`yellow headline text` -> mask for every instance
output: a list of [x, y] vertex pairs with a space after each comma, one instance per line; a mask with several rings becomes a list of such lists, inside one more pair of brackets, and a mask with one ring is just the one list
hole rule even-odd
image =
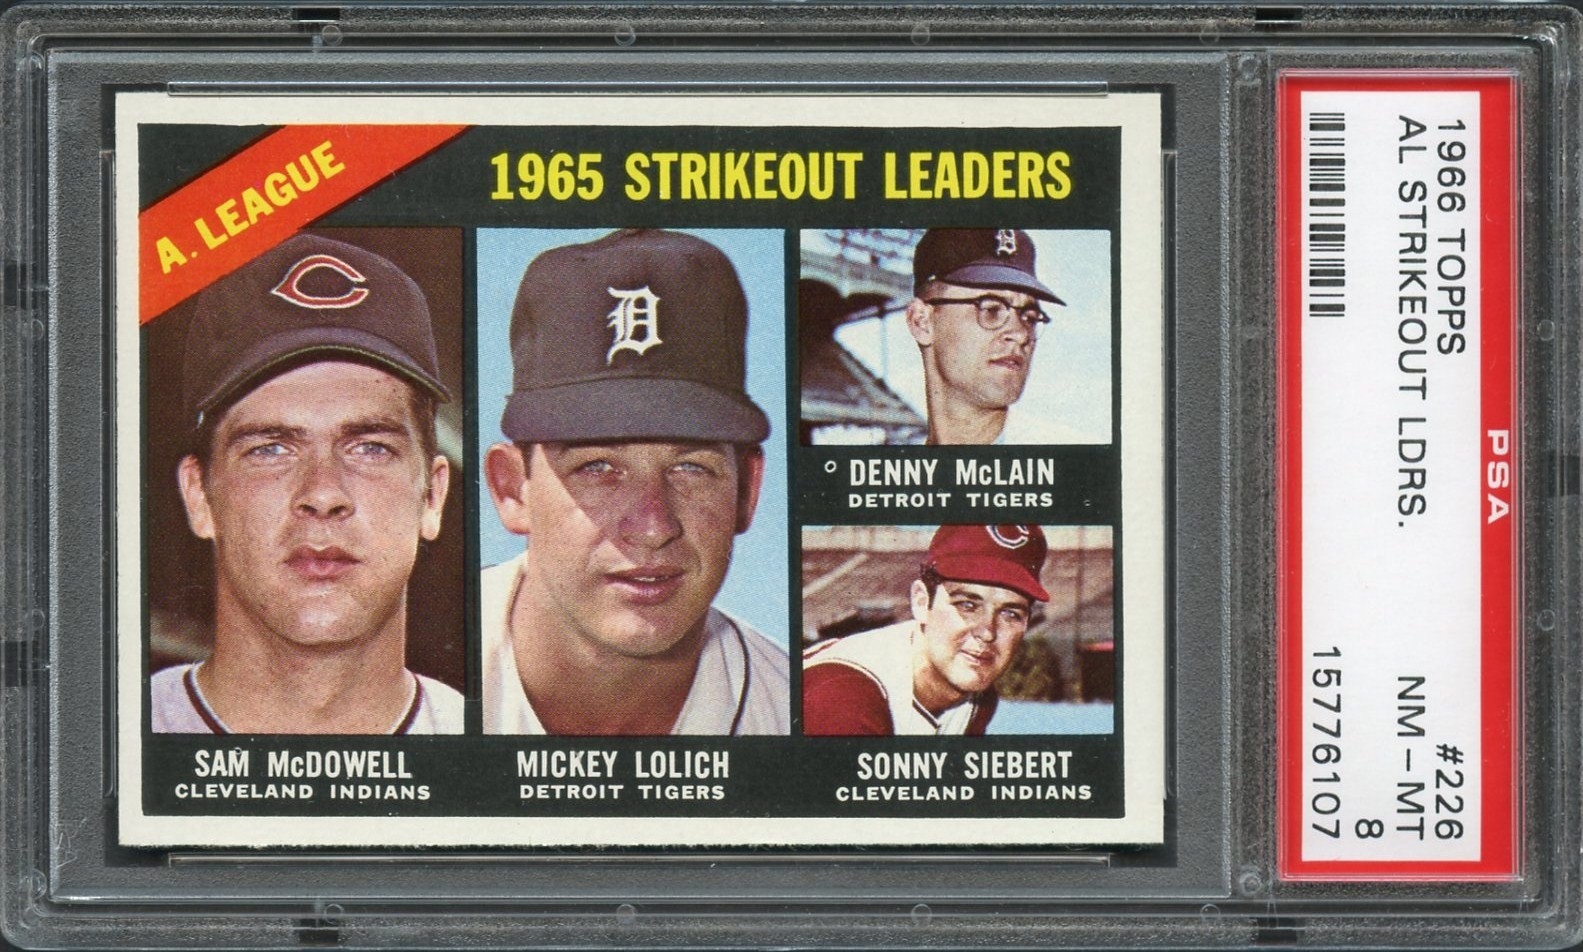
[[[889, 201], [990, 200], [1062, 200], [1073, 194], [1072, 159], [1066, 151], [887, 151], [873, 157], [858, 151], [642, 151], [628, 153], [618, 161], [620, 195], [631, 202], [754, 201], [846, 201], [871, 197]], [[606, 197], [607, 162], [602, 152], [502, 153], [491, 157], [493, 201], [596, 200]], [[866, 180], [859, 173], [878, 164], [877, 196], [861, 195]]]

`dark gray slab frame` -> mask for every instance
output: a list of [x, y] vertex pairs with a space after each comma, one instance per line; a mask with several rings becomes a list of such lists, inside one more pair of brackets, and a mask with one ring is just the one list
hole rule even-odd
[[[22, 946], [286, 947], [329, 942], [361, 946], [776, 946], [1327, 945], [1559, 947], [1579, 939], [1578, 532], [1576, 507], [1579, 201], [1576, 187], [1579, 23], [1571, 8], [1538, 4], [1369, 7], [949, 5], [473, 6], [107, 5], [15, 4], [1, 17], [7, 72], [0, 101], [6, 266], [0, 343], [5, 551], [0, 563], [4, 680], [0, 690], [4, 934]], [[108, 405], [110, 89], [167, 87], [198, 96], [247, 91], [673, 89], [900, 92], [1155, 89], [1165, 94], [1168, 445], [1170, 762], [1167, 846], [1158, 850], [925, 855], [891, 853], [295, 854], [142, 853], [114, 848], [111, 512]], [[1524, 879], [1496, 886], [1279, 885], [1273, 878], [1273, 222], [1271, 189], [1274, 70], [1283, 66], [1499, 67], [1519, 71], [1525, 91], [1524, 408], [1526, 447], [1527, 832]]]

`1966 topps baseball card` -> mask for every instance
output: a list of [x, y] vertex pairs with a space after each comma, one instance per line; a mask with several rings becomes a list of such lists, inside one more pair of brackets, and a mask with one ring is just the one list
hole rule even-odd
[[1166, 636], [1161, 117], [1159, 95], [704, 96], [208, 97], [126, 91], [114, 100], [117, 679], [121, 843], [140, 846], [673, 846], [1150, 844], [1164, 841]]

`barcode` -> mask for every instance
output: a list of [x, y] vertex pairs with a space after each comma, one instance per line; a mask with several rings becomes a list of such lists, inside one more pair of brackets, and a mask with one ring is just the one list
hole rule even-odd
[[1307, 134], [1308, 156], [1307, 179], [1307, 254], [1308, 316], [1313, 317], [1345, 317], [1346, 255], [1345, 197], [1346, 191], [1345, 114], [1337, 112], [1315, 112], [1309, 115]]

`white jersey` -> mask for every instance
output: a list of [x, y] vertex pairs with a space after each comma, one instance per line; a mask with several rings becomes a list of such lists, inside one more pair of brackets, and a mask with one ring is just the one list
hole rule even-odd
[[933, 714], [915, 698], [913, 683], [914, 641], [923, 636], [916, 621], [911, 620], [812, 646], [803, 653], [804, 728], [809, 734], [850, 735], [881, 733], [888, 716], [888, 733], [899, 735], [948, 735], [981, 734], [997, 702], [992, 691], [970, 696], [939, 714]]
[[[225, 734], [234, 733], [213, 710], [204, 697], [196, 677], [197, 664], [186, 664], [161, 670], [150, 678], [152, 729], [153, 733], [192, 734], [210, 733]], [[414, 695], [404, 714], [386, 734], [461, 734], [464, 729], [464, 702], [461, 694], [449, 686], [426, 676], [414, 673]]]
[[[790, 728], [789, 663], [784, 649], [750, 626], [712, 607], [707, 615], [705, 637], [693, 683], [671, 732], [675, 735], [786, 735]], [[507, 623], [526, 555], [483, 571], [481, 581], [481, 608], [483, 651], [483, 729], [486, 734], [546, 734], [522, 686]]]
[[1109, 438], [1100, 438], [1019, 408], [1013, 405], [1008, 407], [1006, 419], [1001, 432], [991, 445], [1051, 445], [1074, 444], [1105, 444], [1109, 442]]

